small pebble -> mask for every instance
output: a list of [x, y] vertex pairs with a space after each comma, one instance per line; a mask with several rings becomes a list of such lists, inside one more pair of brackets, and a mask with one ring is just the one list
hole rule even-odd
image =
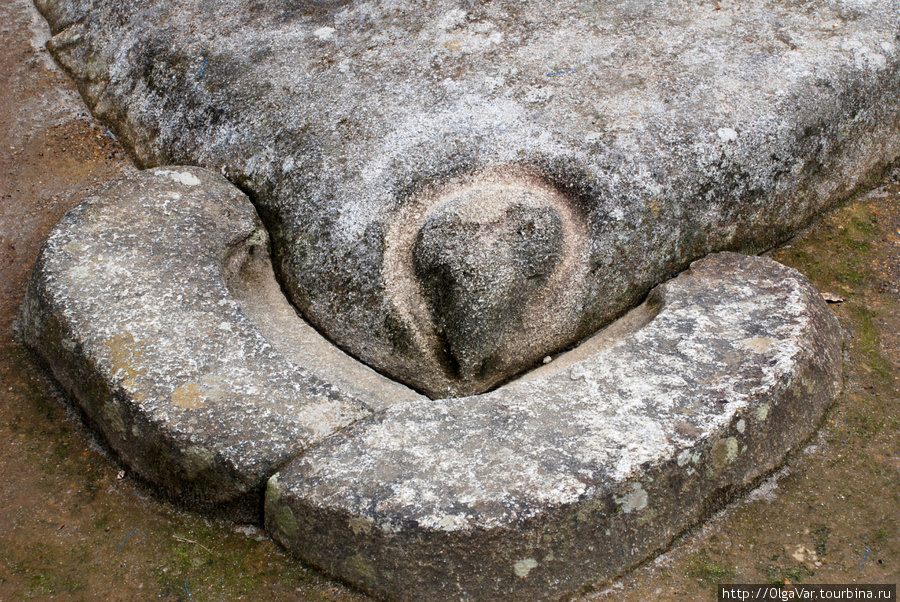
[[548, 364], [552, 361], [552, 357], [550, 356], [545, 356], [543, 359], [543, 364]]

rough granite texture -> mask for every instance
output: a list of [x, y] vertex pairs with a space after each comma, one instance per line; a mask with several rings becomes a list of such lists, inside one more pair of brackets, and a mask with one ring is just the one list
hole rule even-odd
[[[118, 180], [70, 210], [49, 236], [36, 263], [23, 312], [23, 334], [131, 471], [177, 502], [240, 521], [264, 520], [269, 531], [293, 553], [378, 597], [417, 599], [553, 598], [614, 576], [666, 546], [673, 537], [774, 467], [813, 430], [840, 383], [840, 333], [835, 319], [817, 291], [799, 274], [768, 259], [725, 253], [711, 255], [653, 291], [643, 304], [575, 348], [488, 394], [433, 400], [387, 378], [340, 351], [302, 320], [281, 293], [269, 259], [267, 237], [250, 201], [221, 175], [196, 167], [153, 168]], [[470, 220], [467, 227], [499, 241], [511, 235], [503, 220], [542, 225], [527, 239], [533, 252], [506, 257], [508, 272], [541, 276], [547, 266], [566, 261], [558, 235], [566, 218], [543, 200], [515, 195], [488, 219]], [[418, 261], [452, 264], [457, 258], [429, 245], [424, 235], [414, 240]], [[463, 202], [426, 223], [425, 233], [468, 217]]]
[[802, 275], [769, 259], [722, 253], [692, 264], [690, 270], [654, 290], [644, 305], [576, 349], [511, 384], [479, 396], [400, 403], [361, 421], [303, 453], [269, 480], [265, 513], [268, 531], [301, 558], [380, 598], [417, 600], [554, 599], [590, 584], [603, 583], [667, 546], [676, 535], [717, 508], [774, 467], [811, 434], [840, 387], [841, 341], [838, 323], [819, 294]]
[[[487, 390], [589, 334], [639, 302], [652, 287], [713, 250], [759, 251], [787, 238], [822, 209], [844, 198], [900, 154], [900, 0], [751, 0], [716, 4], [683, 0], [434, 2], [271, 0], [35, 0], [52, 27], [51, 52], [75, 80], [89, 105], [145, 165], [192, 163], [219, 170], [251, 195], [272, 237], [276, 269], [292, 301], [316, 328], [353, 356], [435, 398]], [[478, 231], [491, 231], [498, 253], [470, 241]], [[549, 228], [545, 240], [529, 238], [529, 215]], [[445, 237], [459, 252], [444, 258], [430, 236]], [[507, 296], [497, 299], [484, 287], [488, 273]]]
[[[260, 521], [265, 480], [296, 454], [377, 409], [420, 396], [342, 354], [300, 320], [281, 295], [271, 303], [259, 283], [268, 279], [278, 290], [268, 261], [267, 236], [248, 198], [221, 176], [198, 167], [152, 169], [118, 180], [72, 209], [51, 233], [35, 266], [23, 314], [24, 341], [40, 354], [112, 448], [134, 473], [179, 503], [242, 521]], [[279, 340], [280, 324], [291, 320], [296, 323], [288, 329], [293, 350]], [[252, 286], [257, 294], [249, 309], [240, 291]], [[327, 364], [307, 359], [320, 356]]]

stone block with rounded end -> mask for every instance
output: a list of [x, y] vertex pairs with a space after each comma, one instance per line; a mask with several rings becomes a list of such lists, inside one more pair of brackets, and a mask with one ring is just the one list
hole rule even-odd
[[50, 234], [35, 266], [24, 309], [23, 332], [26, 343], [38, 352], [117, 455], [138, 476], [178, 502], [239, 520], [260, 521], [263, 488], [268, 477], [296, 454], [355, 421], [397, 401], [421, 397], [342, 354], [301, 321], [280, 293], [268, 261], [268, 237], [247, 197], [221, 176], [193, 166], [149, 170], [118, 180], [72, 209]]
[[841, 376], [840, 328], [821, 296], [802, 275], [769, 259], [727, 253], [710, 256], [653, 291], [641, 307], [576, 348], [514, 382], [487, 394], [435, 401], [422, 399], [398, 404], [361, 421], [302, 453], [268, 481], [265, 523], [271, 534], [300, 558], [382, 599], [551, 599], [612, 578], [664, 548], [678, 535], [773, 469], [813, 432], [839, 388]]

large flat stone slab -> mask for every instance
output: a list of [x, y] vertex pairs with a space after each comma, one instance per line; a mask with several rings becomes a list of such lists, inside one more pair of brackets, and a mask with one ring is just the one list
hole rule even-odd
[[72, 209], [52, 231], [35, 267], [23, 314], [23, 337], [42, 357], [114, 451], [135, 474], [178, 503], [244, 521], [261, 521], [262, 492], [270, 475], [305, 448], [391, 403], [421, 397], [342, 354], [299, 318], [278, 290], [268, 257], [268, 238], [249, 199], [222, 177], [197, 167], [153, 169], [119, 180]]
[[666, 547], [677, 534], [713, 511], [774, 467], [811, 434], [840, 387], [841, 345], [839, 326], [820, 295], [802, 275], [771, 260], [728, 253], [709, 256], [652, 292], [647, 301], [621, 321], [526, 377], [487, 394], [447, 400], [422, 400], [393, 405], [309, 449], [272, 477], [268, 485], [265, 514], [268, 530], [297, 556], [380, 598], [417, 600], [550, 599], [611, 578]]
[[751, 0], [739, 3], [657, 2], [560, 2], [344, 1], [146, 0], [137, 5], [116, 0], [36, 0], [55, 34], [49, 48], [75, 80], [93, 112], [106, 121], [142, 164], [198, 163], [221, 171], [251, 194], [272, 237], [276, 266], [291, 299], [314, 326], [357, 358], [433, 397], [480, 393], [581, 339], [640, 301], [652, 287], [713, 250], [759, 251], [785, 239], [820, 211], [847, 196], [900, 154], [900, 1], [826, 0], [794, 2]]

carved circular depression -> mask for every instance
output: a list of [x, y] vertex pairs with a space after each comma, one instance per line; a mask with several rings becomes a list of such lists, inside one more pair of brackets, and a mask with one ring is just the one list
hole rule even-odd
[[584, 224], [560, 192], [533, 176], [497, 173], [467, 177], [421, 194], [394, 217], [387, 230], [383, 273], [388, 302], [418, 351], [417, 361], [429, 366], [410, 375], [410, 384], [435, 398], [480, 393], [538, 363], [545, 356], [572, 342], [573, 328], [579, 324], [580, 297], [587, 271], [587, 248]]

